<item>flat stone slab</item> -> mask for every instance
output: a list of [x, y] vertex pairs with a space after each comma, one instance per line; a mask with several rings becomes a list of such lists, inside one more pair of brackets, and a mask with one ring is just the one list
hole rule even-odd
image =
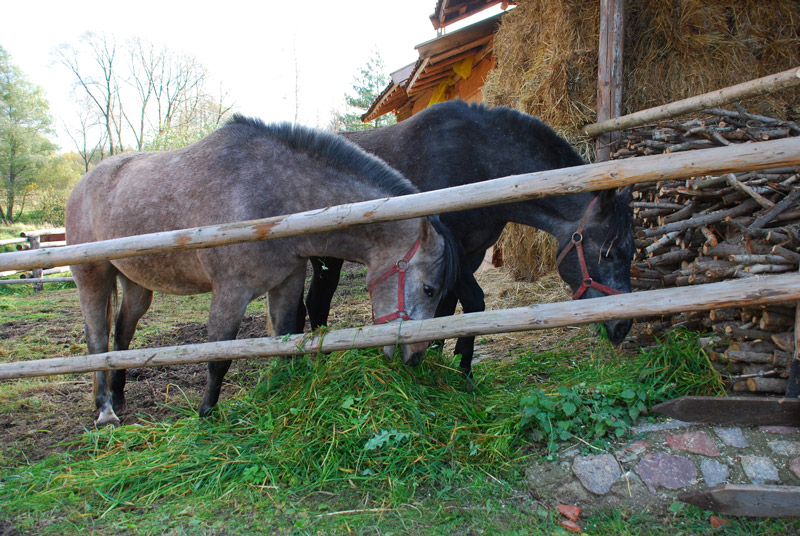
[[769, 440], [767, 443], [774, 453], [786, 456], [796, 456], [800, 455], [800, 442], [787, 440]]
[[759, 431], [764, 433], [780, 435], [786, 435], [798, 432], [798, 427], [786, 426], [760, 426]]
[[800, 478], [800, 458], [795, 458], [790, 462], [789, 466], [791, 471], [799, 478]]
[[744, 472], [753, 484], [760, 485], [771, 483], [780, 482], [778, 470], [769, 458], [756, 456], [741, 456], [741, 462]]
[[731, 447], [742, 448], [747, 448], [749, 444], [740, 427], [715, 427], [714, 431], [724, 444]]
[[682, 456], [663, 453], [651, 453], [644, 456], [640, 462], [633, 468], [653, 494], [658, 486], [673, 490], [683, 488], [694, 483], [697, 477], [697, 470], [695, 466], [689, 459]]
[[710, 487], [727, 481], [729, 474], [729, 470], [728, 466], [715, 460], [709, 459], [703, 459], [701, 462], [701, 471], [706, 485]]
[[634, 427], [632, 431], [636, 434], [676, 429], [689, 427], [693, 425], [693, 423], [686, 422], [674, 419], [670, 419], [662, 422], [652, 423], [645, 423]]
[[697, 431], [676, 435], [669, 435], [666, 439], [666, 444], [671, 447], [693, 453], [708, 456], [719, 456], [720, 452], [713, 438], [705, 432], [701, 431]]
[[604, 454], [592, 456], [576, 456], [573, 461], [572, 468], [573, 472], [587, 490], [595, 494], [600, 495], [608, 493], [613, 485], [621, 475], [621, 470], [615, 457], [610, 454]]

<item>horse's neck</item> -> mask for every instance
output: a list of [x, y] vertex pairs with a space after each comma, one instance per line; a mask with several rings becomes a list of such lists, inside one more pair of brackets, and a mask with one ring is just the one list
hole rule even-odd
[[377, 223], [369, 225], [349, 227], [327, 233], [318, 233], [305, 236], [305, 243], [300, 254], [307, 256], [332, 257], [360, 263], [370, 267], [377, 261], [385, 249], [382, 245], [388, 246], [400, 242], [397, 237], [417, 237], [416, 229], [409, 221], [397, 222]]
[[502, 212], [507, 221], [533, 227], [551, 234], [560, 239], [573, 233], [584, 214], [593, 196], [591, 193], [577, 193], [558, 196], [554, 196], [516, 203], [504, 206]]

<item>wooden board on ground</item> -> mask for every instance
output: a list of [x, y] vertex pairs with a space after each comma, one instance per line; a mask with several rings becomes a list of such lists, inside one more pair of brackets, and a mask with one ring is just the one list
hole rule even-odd
[[800, 426], [800, 400], [796, 399], [756, 397], [713, 397], [687, 396], [668, 401], [654, 406], [651, 410], [682, 421], [715, 424], [745, 424], [779, 426]]
[[715, 486], [678, 494], [677, 498], [682, 501], [716, 513], [752, 517], [800, 517], [800, 487], [793, 486], [720, 484]]

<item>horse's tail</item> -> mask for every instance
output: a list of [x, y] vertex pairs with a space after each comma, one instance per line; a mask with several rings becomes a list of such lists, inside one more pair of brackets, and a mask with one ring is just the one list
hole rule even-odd
[[[114, 277], [111, 290], [108, 297], [106, 307], [106, 327], [109, 343], [110, 345], [112, 340], [112, 327], [114, 326], [116, 317], [115, 313], [118, 309], [117, 281], [116, 277]], [[98, 389], [97, 382], [97, 375], [93, 374], [92, 395], [93, 399], [96, 398]], [[104, 374], [109, 374], [107, 370]]]

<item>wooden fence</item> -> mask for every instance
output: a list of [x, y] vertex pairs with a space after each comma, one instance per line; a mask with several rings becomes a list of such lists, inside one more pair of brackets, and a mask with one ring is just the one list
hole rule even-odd
[[[643, 182], [745, 169], [764, 169], [800, 164], [800, 138], [794, 138], [693, 152], [661, 155], [508, 177], [449, 189], [447, 196], [431, 192], [344, 205], [255, 221], [234, 223], [144, 235], [59, 248], [0, 254], [0, 269], [71, 264], [293, 236], [372, 222], [407, 218], [563, 193], [618, 187]], [[800, 299], [800, 273], [729, 282], [688, 289], [671, 289], [504, 311], [485, 312], [446, 318], [336, 331], [327, 334], [217, 342], [166, 349], [132, 350], [87, 356], [0, 365], [0, 378], [168, 364], [321, 351], [438, 339], [449, 337], [530, 329], [539, 329], [619, 318], [730, 306], [735, 303], [759, 304]]]
[[[21, 232], [20, 237], [0, 240], [0, 246], [15, 245], [18, 251], [37, 250], [42, 248], [61, 247], [66, 246], [65, 228], [55, 228]], [[24, 274], [18, 279], [0, 279], [0, 285], [27, 284], [34, 284], [34, 290], [42, 290], [45, 282], [51, 283], [56, 282], [73, 282], [71, 277], [46, 278], [43, 276], [67, 272], [70, 268], [64, 267], [58, 267], [45, 270], [40, 267], [25, 269], [13, 269], [0, 272], [0, 277], [18, 274]]]

